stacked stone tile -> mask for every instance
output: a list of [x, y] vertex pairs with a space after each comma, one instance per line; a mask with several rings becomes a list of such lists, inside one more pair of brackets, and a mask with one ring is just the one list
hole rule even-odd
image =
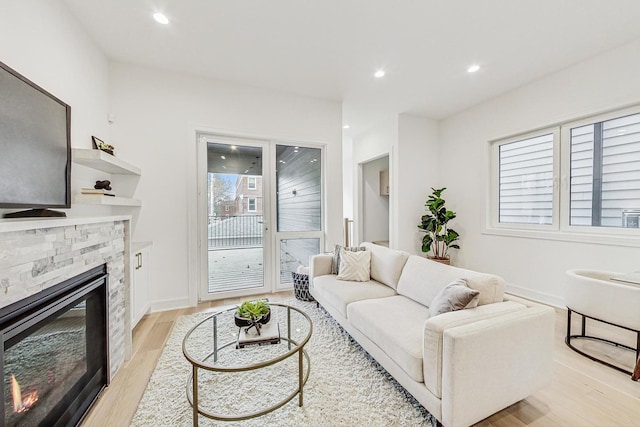
[[112, 377], [124, 361], [128, 327], [126, 320], [126, 298], [128, 279], [125, 284], [125, 236], [125, 221], [88, 222], [84, 221], [81, 224], [0, 232], [0, 307], [11, 304], [99, 265], [106, 264], [109, 277], [109, 329], [110, 369]]

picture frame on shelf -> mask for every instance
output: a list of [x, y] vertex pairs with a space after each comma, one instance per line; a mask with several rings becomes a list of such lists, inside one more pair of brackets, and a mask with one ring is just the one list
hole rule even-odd
[[94, 136], [92, 136], [92, 140], [93, 146], [94, 148], [105, 152], [111, 155], [114, 155], [114, 150], [115, 150], [114, 146], [106, 143], [100, 139]]

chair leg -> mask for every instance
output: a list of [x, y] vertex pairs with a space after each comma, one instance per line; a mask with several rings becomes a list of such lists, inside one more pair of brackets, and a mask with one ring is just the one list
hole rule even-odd
[[638, 332], [637, 335], [637, 341], [636, 354], [637, 362], [631, 378], [634, 381], [638, 381], [640, 378], [640, 332]]
[[637, 361], [636, 365], [631, 378], [634, 381], [638, 381], [639, 378], [640, 380], [640, 356]]

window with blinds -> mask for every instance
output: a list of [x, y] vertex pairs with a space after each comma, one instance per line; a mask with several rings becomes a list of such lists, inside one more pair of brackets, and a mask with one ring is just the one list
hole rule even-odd
[[637, 228], [640, 215], [640, 114], [634, 114], [582, 126], [571, 128], [570, 193], [570, 225], [614, 227], [630, 227]]
[[640, 105], [563, 123], [547, 128], [491, 142], [491, 184], [488, 226], [494, 229], [555, 231], [585, 233], [602, 236], [613, 232], [612, 228], [622, 229], [616, 234], [630, 234], [640, 237]]
[[548, 225], [552, 224], [553, 214], [553, 155], [554, 133], [542, 135], [507, 143], [500, 144], [498, 149], [499, 167], [499, 222], [517, 224], [541, 224]]

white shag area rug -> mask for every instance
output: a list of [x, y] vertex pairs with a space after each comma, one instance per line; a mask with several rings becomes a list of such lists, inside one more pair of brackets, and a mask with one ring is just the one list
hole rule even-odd
[[[214, 421], [200, 414], [198, 426], [434, 426], [436, 420], [341, 328], [331, 316], [313, 302], [304, 302], [293, 299], [283, 302], [303, 309], [313, 321], [312, 337], [305, 347], [311, 360], [311, 372], [304, 389], [304, 405], [299, 408], [297, 396], [279, 409], [257, 418], [241, 421]], [[186, 397], [186, 385], [191, 372], [191, 366], [182, 353], [182, 342], [185, 335], [194, 325], [213, 313], [201, 313], [181, 317], [177, 320], [132, 421], [131, 426], [193, 426], [192, 409]], [[246, 373], [213, 374], [199, 369], [199, 394], [202, 406], [213, 412], [225, 414], [248, 413], [267, 407], [291, 393], [297, 386], [297, 354], [286, 360], [273, 366]], [[253, 351], [268, 347], [253, 347]], [[232, 350], [243, 353], [246, 349]]]

